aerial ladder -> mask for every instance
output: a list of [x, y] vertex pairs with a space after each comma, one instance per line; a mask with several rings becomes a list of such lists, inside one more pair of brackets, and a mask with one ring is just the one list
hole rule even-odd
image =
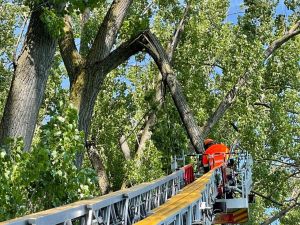
[[52, 225], [56, 224], [67, 225], [79, 224], [84, 225], [185, 225], [239, 224], [248, 221], [249, 204], [252, 200], [250, 195], [252, 180], [251, 174], [252, 160], [251, 156], [245, 152], [241, 152], [235, 158], [236, 162], [234, 170], [234, 182], [230, 182], [226, 171], [228, 160], [225, 160], [223, 164], [213, 169], [196, 179], [194, 173], [194, 166], [190, 164], [176, 170], [171, 174], [162, 178], [135, 186], [128, 189], [122, 190], [89, 200], [83, 200], [67, 205], [51, 209], [0, 223], [0, 225]]

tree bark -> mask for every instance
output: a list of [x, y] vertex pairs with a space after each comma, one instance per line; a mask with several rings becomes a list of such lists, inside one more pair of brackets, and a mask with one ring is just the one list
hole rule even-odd
[[119, 141], [120, 147], [126, 160], [130, 160], [131, 158], [131, 153], [128, 143], [126, 141], [126, 137], [124, 135], [121, 135], [120, 139], [119, 137]]
[[56, 39], [51, 36], [40, 19], [41, 11], [36, 11], [32, 13], [25, 41], [20, 55], [17, 61], [12, 82], [1, 122], [0, 127], [0, 143], [3, 143], [6, 138], [15, 138], [22, 137], [24, 141], [24, 151], [28, 151], [30, 148], [35, 128], [39, 110], [41, 105], [48, 77], [48, 73], [55, 53]]
[[109, 182], [108, 177], [106, 173], [105, 168], [103, 164], [103, 162], [98, 152], [94, 141], [90, 141], [92, 142], [87, 142], [86, 149], [87, 147], [88, 156], [91, 162], [93, 167], [97, 173], [98, 179], [99, 179], [98, 182], [101, 193], [102, 194], [104, 194], [108, 193], [109, 189]]
[[89, 53], [87, 57], [85, 68], [86, 68], [86, 72], [83, 79], [83, 87], [80, 94], [79, 115], [79, 128], [83, 130], [87, 135], [88, 133], [91, 119], [96, 99], [99, 92], [101, 88], [103, 82], [108, 72], [105, 72], [100, 70], [96, 70], [91, 66], [94, 62], [102, 60], [108, 56], [114, 44], [119, 30], [131, 4], [133, 0], [115, 0], [112, 4], [103, 21], [100, 27], [94, 42]]
[[114, 0], [101, 25], [99, 29], [96, 37], [89, 53], [87, 57], [87, 61], [91, 64], [95, 63], [96, 61], [100, 61], [104, 59], [110, 52], [116, 39], [116, 37], [124, 19], [127, 14], [129, 8], [132, 3], [132, 0]]

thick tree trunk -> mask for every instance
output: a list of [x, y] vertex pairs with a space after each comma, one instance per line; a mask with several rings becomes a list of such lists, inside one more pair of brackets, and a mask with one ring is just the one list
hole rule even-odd
[[[109, 182], [102, 159], [99, 154], [95, 141], [96, 140], [88, 141], [89, 127], [92, 119], [92, 115], [93, 109], [95, 103], [95, 99], [91, 99], [90, 97], [96, 97], [97, 93], [89, 91], [95, 95], [87, 95], [87, 97], [83, 97], [84, 93], [90, 90], [85, 90], [86, 84], [87, 71], [84, 69], [80, 69], [76, 75], [72, 77], [75, 77], [71, 86], [70, 101], [75, 107], [79, 113], [78, 128], [84, 132], [85, 136], [86, 148], [89, 159], [98, 176], [98, 181], [101, 193], [103, 194], [107, 194], [109, 190]], [[84, 154], [78, 153], [76, 157], [76, 167], [81, 168]]]
[[13, 138], [23, 137], [24, 141], [24, 150], [28, 151], [31, 145], [40, 106], [43, 98], [48, 76], [48, 71], [50, 68], [55, 52], [56, 41], [48, 32], [40, 19], [40, 12], [35, 10], [32, 14], [22, 51], [17, 61], [15, 70], [7, 101], [5, 107], [0, 127], [0, 144], [8, 137]]

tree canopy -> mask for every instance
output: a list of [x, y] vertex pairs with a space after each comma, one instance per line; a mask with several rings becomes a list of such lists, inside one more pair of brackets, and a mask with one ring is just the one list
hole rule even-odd
[[[24, 119], [24, 133], [5, 132], [8, 128], [14, 130], [13, 126], [0, 126], [0, 206], [0, 221], [127, 187], [157, 178], [169, 173], [171, 156], [197, 151], [201, 153], [202, 141], [206, 136], [229, 145], [238, 142], [238, 149], [249, 151], [254, 158], [253, 179], [253, 191], [256, 195], [256, 203], [251, 206], [250, 224], [269, 224], [277, 219], [282, 224], [296, 224], [300, 222], [299, 197], [300, 179], [299, 140], [300, 84], [299, 57], [300, 37], [300, 2], [295, 0], [263, 0], [225, 1], [221, 0], [205, 1], [158, 0], [70, 1], [12, 1], [0, 0], [0, 109], [3, 125], [10, 115], [19, 115], [22, 110], [12, 114], [7, 105], [15, 100], [14, 88], [19, 90], [21, 98], [37, 93], [31, 99], [35, 107], [22, 106], [24, 111], [36, 112], [36, 118]], [[23, 89], [15, 84], [19, 79], [26, 80], [31, 73], [36, 80], [34, 89]], [[34, 29], [33, 23], [42, 24], [42, 28]], [[28, 73], [21, 79], [23, 71], [28, 69]], [[36, 66], [38, 58], [42, 61]], [[47, 40], [41, 44], [40, 40]]]

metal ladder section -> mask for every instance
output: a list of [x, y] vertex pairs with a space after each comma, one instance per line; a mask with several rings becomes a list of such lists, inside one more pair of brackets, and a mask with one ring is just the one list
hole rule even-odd
[[103, 225], [116, 225], [120, 224], [125, 225], [130, 225], [148, 216], [151, 211], [164, 203], [173, 196], [177, 194], [185, 185], [184, 178], [184, 169], [180, 169], [169, 175], [154, 181], [135, 186], [131, 188], [111, 193], [94, 199], [79, 201], [71, 204], [40, 212], [23, 217], [0, 223], [0, 225], [26, 225], [30, 224], [35, 225], [52, 225], [57, 224], [70, 225], [74, 224], [87, 225], [92, 225], [96, 224]]
[[[227, 210], [236, 210], [241, 209], [248, 213], [249, 204], [248, 199], [248, 195], [250, 194], [252, 182], [252, 173], [251, 169], [253, 163], [251, 155], [247, 153], [241, 153], [237, 159], [236, 157], [237, 164], [236, 169], [238, 181], [239, 184], [235, 186], [226, 186], [226, 188], [231, 188], [240, 196], [232, 199], [228, 199], [218, 196], [218, 190], [217, 183], [222, 183], [224, 179], [224, 169], [223, 165], [216, 168], [205, 174], [189, 185], [183, 188], [177, 195], [173, 197], [164, 204], [153, 210], [153, 214], [146, 218], [136, 223], [135, 225], [208, 225], [215, 224], [216, 220], [222, 222], [217, 222], [219, 224], [223, 224], [228, 223], [220, 218], [220, 214], [229, 213]], [[220, 202], [224, 203], [224, 211], [219, 211], [221, 210], [214, 206]]]
[[214, 218], [213, 205], [215, 202], [216, 197], [218, 193], [215, 177], [220, 172], [221, 168], [219, 167], [207, 173], [182, 190], [177, 195], [173, 197], [166, 203], [158, 208], [153, 210], [153, 214], [146, 218], [136, 223], [136, 225], [197, 225], [212, 225]]

